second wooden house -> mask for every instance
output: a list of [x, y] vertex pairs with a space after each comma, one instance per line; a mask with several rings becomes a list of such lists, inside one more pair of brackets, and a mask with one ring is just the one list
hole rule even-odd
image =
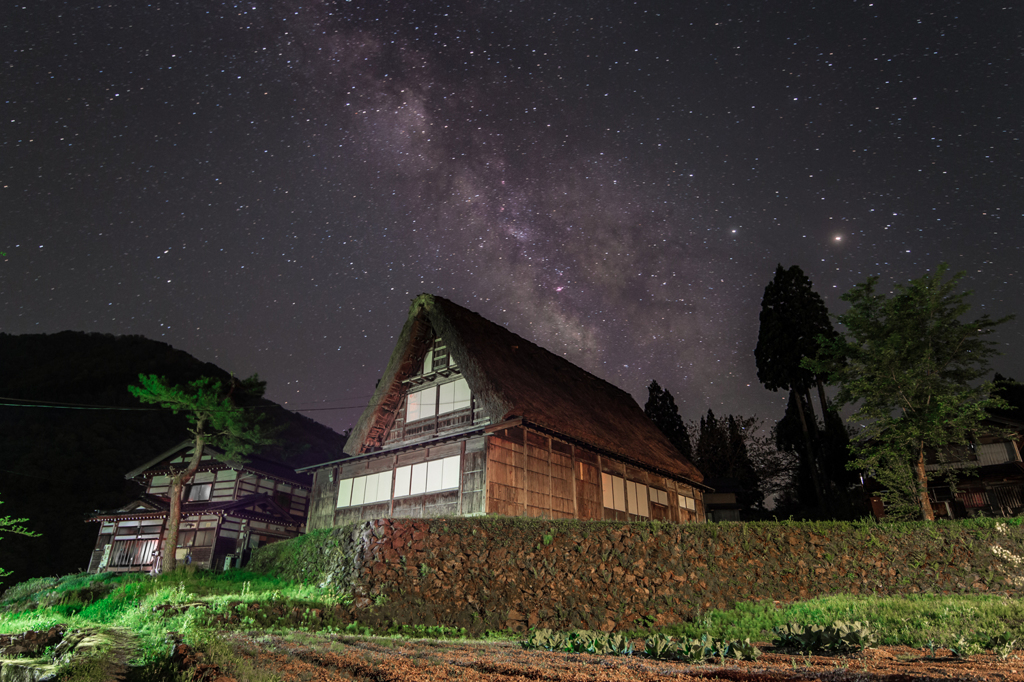
[[702, 474], [668, 442], [628, 393], [494, 323], [446, 299], [425, 294], [415, 299], [390, 360], [370, 403], [353, 430], [344, 450], [350, 457], [298, 470], [314, 474], [308, 529], [332, 527], [352, 521], [385, 517], [428, 517], [485, 514], [555, 518], [636, 520], [653, 519], [678, 522], [705, 521]]
[[[243, 464], [230, 464], [219, 459], [217, 449], [207, 444], [198, 470], [185, 489], [176, 554], [177, 559], [197, 568], [220, 569], [243, 563], [252, 548], [297, 536], [302, 531], [306, 516], [311, 480], [310, 474], [298, 474], [292, 467], [264, 456], [253, 455]], [[117, 510], [97, 513], [88, 520], [100, 523], [97, 543], [89, 564], [88, 572], [138, 572], [152, 570], [156, 551], [163, 546], [169, 507], [170, 469], [184, 467], [192, 452], [192, 441], [187, 439], [128, 473], [125, 478], [139, 482], [146, 490], [139, 497]]]

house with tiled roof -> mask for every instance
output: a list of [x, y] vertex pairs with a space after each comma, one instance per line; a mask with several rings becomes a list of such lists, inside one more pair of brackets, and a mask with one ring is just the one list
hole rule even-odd
[[[252, 548], [297, 536], [304, 529], [312, 480], [310, 473], [297, 473], [293, 467], [269, 457], [253, 455], [244, 463], [226, 463], [216, 448], [206, 444], [199, 469], [185, 488], [176, 555], [179, 560], [197, 568], [220, 569], [241, 563]], [[97, 513], [87, 520], [100, 523], [97, 542], [89, 564], [89, 572], [111, 571], [116, 572], [148, 571], [153, 568], [157, 550], [162, 548], [170, 504], [169, 495], [171, 470], [185, 467], [193, 452], [193, 441], [187, 439], [126, 474], [126, 478], [139, 482], [145, 488], [139, 497], [119, 509]]]

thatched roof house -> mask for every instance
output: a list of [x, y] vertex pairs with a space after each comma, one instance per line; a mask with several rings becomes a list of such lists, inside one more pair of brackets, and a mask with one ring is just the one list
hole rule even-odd
[[[423, 294], [415, 299], [387, 367], [370, 404], [359, 419], [344, 450], [352, 458], [317, 466], [310, 528], [320, 527], [373, 516], [497, 513], [551, 517], [703, 519], [701, 473], [675, 449], [626, 392], [496, 324], [444, 298]], [[422, 482], [434, 460], [433, 470], [450, 472], [446, 481]]]

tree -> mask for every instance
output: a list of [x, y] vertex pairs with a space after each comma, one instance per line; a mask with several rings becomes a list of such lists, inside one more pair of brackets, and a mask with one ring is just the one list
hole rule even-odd
[[989, 358], [996, 354], [995, 343], [985, 338], [1012, 316], [993, 321], [987, 314], [969, 323], [959, 320], [971, 307], [966, 301], [971, 292], [955, 293], [963, 272], [944, 280], [948, 266], [942, 263], [934, 273], [895, 287], [894, 296], [876, 293], [878, 276], [871, 277], [842, 296], [851, 309], [836, 318], [845, 330], [840, 336], [821, 339], [821, 349], [816, 358], [803, 361], [808, 371], [828, 373], [830, 382], [840, 385], [836, 403], [859, 406], [850, 419], [872, 421], [850, 446], [856, 459], [849, 466], [865, 469], [888, 490], [882, 494], [889, 516], [934, 519], [927, 491], [926, 448], [941, 453], [949, 445], [969, 443], [980, 429], [987, 410], [1006, 407], [1005, 401], [993, 392], [993, 382], [971, 385], [989, 372]]
[[[773, 279], [766, 287], [762, 301], [758, 342], [754, 352], [758, 378], [770, 391], [789, 390], [797, 405], [797, 413], [806, 445], [806, 466], [810, 472], [819, 506], [822, 510], [828, 506], [830, 486], [823, 474], [819, 454], [814, 442], [818, 437], [817, 424], [810, 398], [810, 386], [816, 385], [823, 415], [829, 408], [825, 395], [821, 373], [814, 372], [800, 365], [803, 358], [817, 355], [819, 337], [831, 338], [835, 334], [822, 298], [813, 290], [811, 281], [796, 264], [787, 270], [779, 264]], [[815, 431], [812, 437], [811, 426]]]
[[[32, 537], [39, 537], [39, 534], [32, 532], [20, 524], [28, 520], [27, 518], [12, 518], [8, 516], [0, 516], [0, 534], [5, 533], [10, 533]], [[0, 567], [0, 577], [6, 577], [12, 573]], [[0, 504], [4, 504], [1, 500]]]
[[719, 420], [710, 409], [700, 420], [693, 460], [698, 469], [709, 479], [722, 478], [732, 479], [738, 483], [743, 492], [738, 497], [738, 502], [747, 510], [762, 507], [764, 495], [761, 489], [761, 477], [751, 459], [750, 447], [760, 449], [760, 444], [754, 441], [754, 434], [758, 426], [757, 419], [730, 416]]
[[196, 472], [207, 445], [215, 447], [222, 452], [216, 456], [224, 462], [241, 463], [260, 446], [273, 444], [275, 429], [267, 426], [265, 414], [237, 405], [237, 401], [257, 399], [263, 396], [265, 385], [256, 375], [240, 381], [233, 376], [227, 385], [219, 379], [203, 377], [184, 385], [169, 385], [165, 377], [139, 374], [140, 386], [129, 386], [128, 390], [142, 402], [160, 405], [176, 413], [183, 412], [190, 425], [189, 429], [194, 443], [190, 458], [183, 469], [170, 468], [170, 503], [163, 555], [162, 572], [171, 572], [176, 566], [175, 550], [177, 546], [184, 488]]
[[693, 454], [689, 431], [679, 414], [677, 406], [671, 393], [666, 389], [662, 389], [657, 381], [652, 381], [648, 387], [649, 397], [644, 407], [644, 413], [659, 429], [687, 461], [692, 461]]
[[[800, 518], [818, 518], [823, 513], [817, 502], [811, 464], [813, 455], [807, 451], [807, 444], [804, 437], [795, 397], [791, 391], [785, 414], [775, 425], [772, 436], [780, 461], [788, 464], [783, 482], [778, 486], [776, 511], [780, 517], [791, 515]], [[825, 411], [824, 420], [818, 422], [813, 431], [818, 435], [816, 445], [827, 455], [819, 462], [824, 479], [832, 486], [829, 515], [833, 518], [856, 518], [862, 514], [851, 488], [856, 483], [857, 475], [848, 469], [850, 428], [834, 408]]]

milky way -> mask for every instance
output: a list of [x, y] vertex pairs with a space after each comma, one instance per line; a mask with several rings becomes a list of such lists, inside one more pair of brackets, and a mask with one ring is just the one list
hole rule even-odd
[[[841, 293], [875, 273], [888, 285], [922, 275], [943, 260], [967, 272], [976, 313], [1007, 314], [1020, 307], [1024, 201], [1021, 131], [1024, 13], [1004, 2], [914, 3], [807, 2], [289, 2], [32, 3], [1, 8], [4, 92], [0, 132], [0, 330], [11, 334], [74, 329], [154, 337], [240, 374], [261, 373], [270, 396], [341, 430], [353, 423], [382, 370], [413, 295], [432, 292], [469, 307], [644, 399], [653, 378], [673, 391], [687, 419], [707, 410], [779, 418], [786, 398], [758, 384], [753, 357], [761, 295], [777, 264], [802, 266], [833, 312], [842, 312]], [[1002, 328], [997, 370], [1024, 379], [1022, 323]]]

